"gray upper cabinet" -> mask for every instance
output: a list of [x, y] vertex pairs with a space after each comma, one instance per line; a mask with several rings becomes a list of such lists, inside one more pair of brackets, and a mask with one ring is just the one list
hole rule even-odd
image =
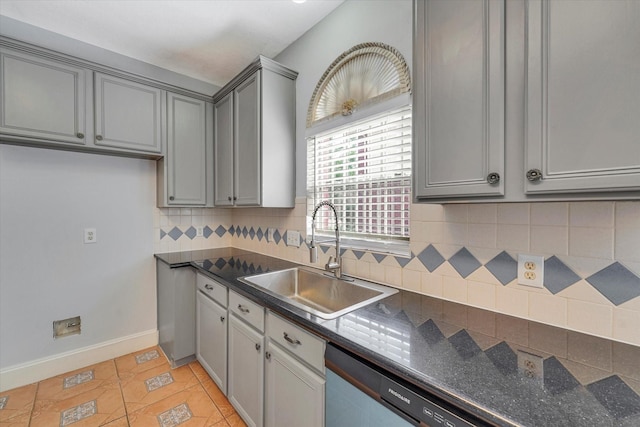
[[213, 110], [213, 104], [201, 100], [169, 92], [167, 96], [167, 145], [166, 156], [158, 162], [158, 206], [212, 206], [212, 193]]
[[599, 191], [640, 190], [640, 50], [640, 1], [554, 1], [528, 0], [526, 48], [527, 55], [526, 108], [526, 173], [525, 188], [527, 194]]
[[414, 145], [414, 196], [419, 199], [478, 196], [500, 196], [504, 194], [504, 87], [505, 45], [505, 4], [503, 0], [462, 0], [453, 2], [448, 0], [416, 1], [414, 47], [414, 104], [413, 123]]
[[267, 58], [260, 56], [214, 96], [214, 158], [215, 206], [226, 206], [293, 207], [295, 194], [295, 81], [297, 73]]
[[2, 137], [17, 140], [34, 140], [56, 144], [85, 145], [87, 129], [91, 124], [87, 122], [86, 109], [87, 97], [91, 91], [91, 72], [87, 69], [52, 60], [4, 48], [0, 52], [0, 99], [0, 132]]
[[163, 90], [105, 74], [95, 73], [95, 146], [113, 149], [135, 150], [133, 151], [162, 154], [162, 121], [165, 99]]

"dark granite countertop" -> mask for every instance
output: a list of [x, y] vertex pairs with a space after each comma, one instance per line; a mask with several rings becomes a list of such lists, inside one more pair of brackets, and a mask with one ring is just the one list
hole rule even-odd
[[[224, 248], [155, 255], [157, 259], [174, 267], [191, 266], [273, 311], [416, 386], [421, 393], [431, 395], [462, 408], [490, 425], [513, 426], [640, 426], [640, 348], [402, 290], [390, 297], [332, 320], [321, 319], [238, 280], [243, 276], [293, 267], [294, 263], [240, 249]], [[531, 378], [518, 368], [518, 354], [520, 350], [543, 357], [543, 375]]]

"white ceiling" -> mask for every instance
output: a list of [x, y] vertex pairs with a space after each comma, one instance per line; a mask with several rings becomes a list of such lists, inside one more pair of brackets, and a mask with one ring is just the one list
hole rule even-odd
[[0, 0], [0, 14], [42, 28], [220, 86], [227, 82], [260, 54], [273, 58], [343, 2], [345, 0], [308, 0], [301, 5], [288, 0]]

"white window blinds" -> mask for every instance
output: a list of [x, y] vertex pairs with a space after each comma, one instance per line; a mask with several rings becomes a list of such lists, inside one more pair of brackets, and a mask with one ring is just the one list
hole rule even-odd
[[[313, 205], [325, 199], [334, 204], [338, 212], [341, 235], [346, 237], [371, 240], [409, 240], [409, 211], [411, 200], [411, 106], [402, 108], [308, 138], [308, 193], [313, 199]], [[334, 233], [333, 215], [329, 209], [321, 209], [316, 216], [316, 231]]]

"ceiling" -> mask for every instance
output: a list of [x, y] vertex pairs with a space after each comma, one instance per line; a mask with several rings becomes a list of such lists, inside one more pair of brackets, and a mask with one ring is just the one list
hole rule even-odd
[[0, 0], [0, 14], [60, 34], [219, 86], [226, 83], [260, 54], [273, 58], [342, 3], [345, 0], [308, 0], [301, 4], [288, 0]]

